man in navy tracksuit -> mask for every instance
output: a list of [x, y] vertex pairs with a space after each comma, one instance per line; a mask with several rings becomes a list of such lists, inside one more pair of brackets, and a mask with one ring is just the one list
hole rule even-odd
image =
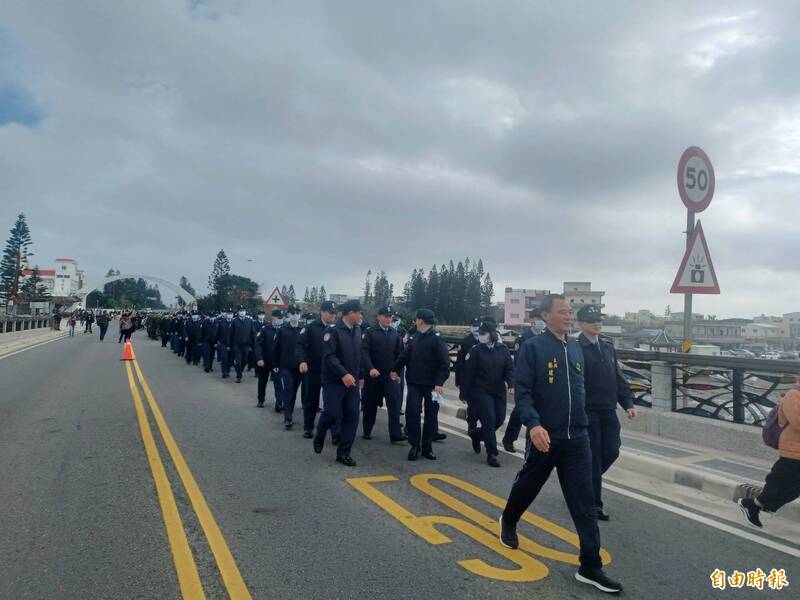
[[626, 411], [629, 419], [634, 419], [637, 415], [629, 385], [619, 369], [615, 351], [611, 341], [600, 336], [603, 316], [600, 307], [589, 305], [581, 308], [576, 315], [582, 332], [579, 338], [585, 361], [586, 410], [589, 423], [589, 433], [593, 463], [593, 487], [598, 519], [606, 521], [610, 518], [603, 509], [602, 494], [602, 476], [618, 458], [621, 444], [620, 425], [616, 412], [617, 403]]
[[360, 325], [363, 319], [362, 308], [358, 300], [351, 300], [340, 305], [341, 317], [334, 326], [326, 330], [323, 336], [324, 348], [322, 366], [322, 379], [324, 408], [313, 439], [313, 449], [318, 454], [322, 452], [327, 432], [337, 421], [341, 421], [341, 433], [337, 451], [337, 461], [347, 466], [357, 466], [350, 454], [357, 430], [360, 398], [359, 383], [361, 376], [361, 355], [362, 345]]
[[551, 294], [544, 300], [541, 309], [548, 330], [521, 346], [514, 373], [517, 406], [529, 437], [524, 463], [513, 484], [505, 509], [500, 518], [502, 545], [516, 549], [519, 544], [516, 528], [518, 521], [536, 497], [554, 468], [558, 471], [559, 482], [580, 541], [580, 567], [575, 576], [578, 581], [592, 585], [605, 592], [614, 593], [621, 591], [622, 586], [605, 575], [600, 556], [600, 538], [592, 482], [592, 459], [588, 431], [588, 420], [585, 409], [584, 358], [579, 342], [567, 337], [573, 318], [570, 305], [563, 295]]
[[[336, 304], [330, 300], [321, 303], [319, 318], [306, 325], [301, 331], [298, 339], [297, 348], [300, 372], [303, 376], [301, 398], [304, 420], [304, 437], [312, 439], [317, 414], [320, 404], [322, 365], [322, 358], [324, 350], [323, 338], [325, 331], [331, 327], [336, 321]], [[339, 432], [338, 424], [333, 426], [333, 436], [338, 438]]]
[[371, 439], [378, 408], [386, 401], [390, 442], [399, 442], [406, 441], [407, 437], [403, 435], [400, 423], [401, 388], [399, 382], [393, 380], [390, 375], [396, 361], [399, 357], [402, 347], [401, 337], [391, 325], [394, 313], [391, 306], [379, 308], [377, 315], [378, 326], [367, 329], [362, 336], [362, 362], [365, 381], [362, 429], [364, 439]]
[[277, 331], [273, 348], [273, 377], [278, 376], [280, 385], [276, 385], [276, 392], [278, 396], [278, 403], [284, 407], [284, 425], [286, 429], [291, 429], [293, 425], [293, 414], [298, 390], [302, 381], [302, 376], [299, 369], [300, 362], [298, 356], [296, 347], [301, 329], [300, 320], [301, 312], [299, 307], [292, 305], [287, 310], [289, 323], [284, 325]]

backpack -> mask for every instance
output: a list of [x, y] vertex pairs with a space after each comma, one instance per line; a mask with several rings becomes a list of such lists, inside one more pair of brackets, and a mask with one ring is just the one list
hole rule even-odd
[[779, 441], [781, 434], [788, 424], [781, 426], [779, 423], [779, 404], [771, 409], [766, 418], [764, 424], [762, 431], [762, 437], [764, 442], [767, 446], [775, 449], [779, 449]]

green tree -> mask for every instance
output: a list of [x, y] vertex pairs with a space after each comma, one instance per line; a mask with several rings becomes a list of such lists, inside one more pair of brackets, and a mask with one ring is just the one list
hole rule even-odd
[[243, 304], [249, 311], [254, 312], [263, 306], [263, 300], [260, 295], [258, 283], [244, 276], [232, 274], [228, 274], [221, 277], [218, 282], [220, 293], [223, 294], [221, 301], [223, 307], [237, 307]]
[[221, 277], [230, 273], [230, 265], [224, 249], [220, 249], [216, 256], [211, 273], [208, 279], [208, 287], [210, 291], [210, 295], [214, 297], [214, 308], [220, 311], [221, 307], [218, 292], [218, 282]]
[[320, 287], [318, 293], [317, 299], [319, 303], [321, 303], [325, 301], [327, 301], [327, 292], [324, 286], [325, 285], [321, 286]]
[[303, 303], [308, 305], [311, 301], [310, 296], [310, 292], [308, 287], [306, 287], [305, 290], [303, 298]]
[[393, 292], [393, 286], [389, 282], [385, 271], [381, 270], [375, 277], [373, 296], [375, 306], [379, 308], [391, 304]]
[[315, 286], [313, 286], [310, 291], [309, 296], [309, 302], [312, 304], [317, 304], [321, 303], [318, 296], [318, 288]]
[[40, 302], [49, 300], [51, 296], [47, 287], [42, 281], [38, 265], [33, 268], [31, 275], [23, 283], [20, 290], [20, 297], [23, 303]]
[[[185, 276], [181, 276], [179, 280], [179, 286], [190, 294], [196, 297], [196, 293], [193, 287]], [[176, 296], [176, 300], [178, 305], [182, 307], [185, 306], [185, 302], [180, 296]]]
[[20, 290], [22, 274], [25, 262], [31, 242], [30, 232], [24, 214], [19, 214], [4, 248], [3, 256], [0, 262], [0, 297], [4, 301], [6, 312], [9, 305], [12, 301], [16, 306]]
[[489, 312], [491, 308], [492, 304], [492, 298], [494, 294], [493, 283], [489, 273], [486, 273], [481, 290], [481, 296], [482, 306], [485, 312]]
[[363, 297], [363, 302], [364, 306], [368, 306], [372, 304], [373, 299], [371, 289], [371, 281], [372, 271], [368, 270], [366, 274], [364, 286]]
[[287, 291], [286, 301], [290, 305], [296, 304], [297, 300], [296, 297], [296, 293], [293, 284], [290, 285]]

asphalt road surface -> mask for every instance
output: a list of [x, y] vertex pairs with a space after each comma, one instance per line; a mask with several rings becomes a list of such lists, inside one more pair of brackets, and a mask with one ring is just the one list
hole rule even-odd
[[[506, 551], [496, 541], [496, 520], [521, 460], [504, 454], [501, 469], [490, 469], [471, 449], [467, 440], [451, 432], [445, 443], [436, 445], [437, 461], [406, 462], [407, 445], [389, 443], [383, 412], [370, 442], [357, 438], [353, 454], [359, 465], [351, 469], [335, 463], [330, 442], [319, 457], [298, 426], [285, 432], [280, 415], [273, 413], [271, 385], [266, 409], [255, 408], [255, 378], [248, 372], [240, 385], [186, 363], [139, 331], [134, 337], [135, 362], [123, 362], [113, 326], [105, 342], [81, 333], [0, 360], [0, 599], [307, 598], [311, 599], [596, 598], [607, 596], [574, 581], [577, 539], [554, 475], [519, 528], [529, 541], [521, 551]], [[800, 558], [793, 544], [764, 545], [621, 493], [606, 492], [606, 504], [613, 521], [600, 524], [603, 545], [611, 560], [606, 571], [623, 583], [628, 598], [798, 597]], [[784, 569], [789, 585], [780, 591], [750, 588], [713, 590], [710, 575], [716, 569], [746, 571]], [[296, 423], [302, 419], [298, 400]], [[632, 490], [647, 498], [648, 490]]]

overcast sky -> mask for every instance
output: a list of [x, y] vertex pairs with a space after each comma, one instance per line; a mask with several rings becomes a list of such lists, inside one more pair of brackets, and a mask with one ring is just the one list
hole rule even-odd
[[37, 263], [45, 267], [57, 257], [74, 257], [93, 279], [111, 268], [177, 280], [183, 274], [202, 293], [217, 250], [225, 248], [234, 271], [270, 285], [293, 282], [300, 295], [306, 286], [324, 284], [329, 292], [360, 292], [366, 269], [385, 269], [399, 291], [412, 269], [464, 256], [482, 257], [501, 301], [504, 286], [559, 289], [563, 280], [588, 280], [605, 292], [608, 311], [682, 309], [683, 297], [668, 293], [683, 253], [686, 212], [676, 190], [676, 164], [686, 146], [700, 145], [712, 159], [717, 177], [715, 198], [701, 217], [723, 295], [695, 297], [695, 310], [724, 317], [800, 311], [800, 242], [795, 215], [800, 199], [800, 2], [364, 2], [162, 1], [68, 2], [5, 0], [0, 15], [0, 226], [5, 233], [21, 210], [29, 217]]

